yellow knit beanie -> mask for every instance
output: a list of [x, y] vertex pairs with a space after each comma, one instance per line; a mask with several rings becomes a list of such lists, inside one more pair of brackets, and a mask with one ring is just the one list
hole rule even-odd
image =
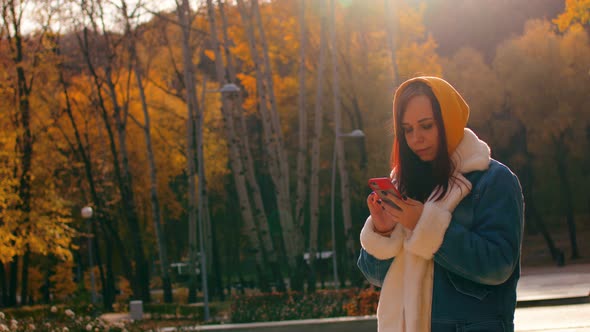
[[400, 97], [401, 93], [410, 83], [418, 81], [424, 82], [431, 88], [439, 103], [445, 131], [449, 156], [453, 153], [464, 136], [464, 132], [469, 116], [470, 110], [468, 105], [457, 91], [447, 82], [441, 78], [429, 76], [420, 76], [408, 80], [401, 84], [396, 91], [394, 99], [394, 122], [395, 120], [395, 114], [398, 110], [395, 109], [395, 101]]

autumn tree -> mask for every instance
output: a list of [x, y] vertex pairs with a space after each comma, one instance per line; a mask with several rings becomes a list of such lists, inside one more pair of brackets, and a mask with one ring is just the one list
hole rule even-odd
[[[2, 10], [0, 19], [2, 39], [0, 47], [7, 50], [2, 57], [2, 107], [5, 115], [1, 118], [2, 126], [13, 134], [3, 135], [2, 148], [13, 153], [5, 154], [0, 167], [10, 169], [3, 181], [4, 191], [1, 228], [7, 237], [1, 242], [6, 246], [2, 264], [10, 263], [8, 277], [4, 265], [1, 271], [4, 280], [8, 280], [8, 289], [3, 293], [6, 305], [15, 305], [17, 288], [21, 291], [21, 304], [26, 304], [29, 297], [28, 281], [31, 255], [56, 255], [64, 259], [71, 259], [69, 248], [71, 238], [75, 233], [68, 224], [71, 220], [68, 208], [69, 203], [58, 195], [56, 187], [57, 181], [43, 162], [48, 144], [41, 145], [51, 119], [50, 113], [43, 100], [42, 95], [44, 84], [50, 85], [55, 77], [51, 69], [55, 60], [52, 51], [55, 45], [55, 40], [49, 29], [51, 18], [56, 8], [34, 4], [39, 11], [41, 20], [32, 22], [38, 30], [27, 34], [24, 30], [24, 3], [20, 1], [1, 1]], [[22, 268], [20, 284], [18, 279], [18, 266]]]
[[505, 85], [510, 104], [518, 118], [526, 124], [529, 148], [532, 154], [539, 158], [552, 161], [557, 175], [556, 183], [560, 189], [563, 213], [566, 217], [571, 243], [571, 257], [576, 259], [580, 256], [577, 244], [576, 233], [574, 193], [571, 183], [571, 167], [573, 158], [582, 154], [584, 150], [584, 132], [589, 118], [581, 111], [588, 107], [588, 101], [583, 87], [590, 85], [590, 78], [583, 68], [587, 68], [590, 57], [590, 47], [588, 43], [588, 35], [581, 29], [570, 30], [563, 36], [556, 34], [550, 23], [545, 21], [532, 21], [527, 24], [524, 35], [505, 42], [498, 50], [494, 64], [494, 68]]
[[563, 254], [555, 245], [551, 235], [546, 225], [546, 220], [539, 211], [532, 194], [534, 186], [534, 172], [532, 155], [529, 150], [528, 142], [527, 127], [515, 113], [507, 91], [495, 71], [485, 60], [483, 54], [471, 48], [462, 48], [451, 57], [442, 61], [444, 76], [462, 95], [469, 103], [471, 112], [468, 125], [474, 129], [478, 136], [490, 144], [493, 157], [504, 163], [508, 164], [519, 176], [527, 204], [526, 215], [527, 222], [541, 232], [548, 246], [551, 255], [558, 264], [563, 264]]

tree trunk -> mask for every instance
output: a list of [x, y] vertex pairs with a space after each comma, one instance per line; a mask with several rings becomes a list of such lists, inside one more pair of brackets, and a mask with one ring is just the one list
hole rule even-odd
[[298, 103], [299, 125], [299, 142], [297, 157], [297, 192], [295, 212], [295, 217], [296, 225], [304, 225], [305, 218], [304, 207], [306, 200], [308, 190], [307, 185], [307, 165], [308, 161], [307, 157], [308, 147], [308, 125], [306, 105], [305, 94], [306, 94], [305, 79], [306, 68], [305, 63], [306, 30], [305, 23], [305, 0], [300, 0], [299, 3], [300, 48], [299, 65], [299, 90]]
[[[332, 69], [332, 86], [334, 111], [335, 139], [335, 146], [337, 159], [337, 163], [340, 177], [340, 182], [342, 214], [344, 227], [344, 235], [345, 239], [346, 253], [343, 258], [344, 263], [343, 266], [349, 266], [353, 264], [352, 260], [355, 255], [354, 240], [352, 232], [352, 222], [350, 208], [349, 183], [348, 174], [346, 169], [343, 144], [340, 136], [341, 124], [340, 100], [339, 89], [339, 83], [337, 53], [337, 41], [335, 31], [335, 1], [331, 0], [331, 17], [329, 26], [330, 30], [330, 37], [332, 45], [331, 51]], [[346, 276], [348, 273], [348, 269], [341, 272]], [[343, 278], [342, 282], [346, 282]]]
[[[256, 257], [257, 268], [259, 272], [260, 284], [261, 289], [268, 291], [268, 281], [263, 272], [266, 265], [266, 258], [262, 249], [261, 239], [259, 230], [254, 219], [249, 200], [241, 153], [239, 149], [240, 143], [240, 137], [237, 136], [233, 116], [233, 108], [237, 107], [235, 99], [232, 102], [224, 92], [221, 96], [222, 102], [221, 110], [223, 115], [230, 155], [230, 163], [237, 191], [245, 229], [244, 230]], [[220, 87], [226, 83], [225, 74], [225, 68], [218, 41], [215, 15], [212, 0], [207, 0], [208, 17], [212, 44], [215, 55], [216, 74]]]
[[524, 201], [526, 202], [525, 215], [525, 219], [534, 223], [535, 227], [540, 231], [548, 247], [552, 258], [557, 266], [563, 266], [565, 262], [563, 253], [560, 249], [556, 247], [547, 228], [543, 217], [539, 214], [533, 195], [532, 185], [534, 182], [534, 176], [532, 166], [532, 162], [528, 156], [524, 169], [521, 173], [526, 175], [520, 177], [523, 188]]
[[7, 281], [6, 273], [5, 269], [5, 265], [4, 263], [0, 261], [0, 306], [4, 307], [8, 306], [8, 289], [6, 281]]
[[19, 256], [15, 256], [10, 264], [10, 277], [9, 284], [8, 297], [7, 306], [13, 306], [17, 305], [17, 301], [18, 275], [18, 266]]
[[194, 66], [192, 62], [192, 51], [190, 47], [190, 23], [191, 10], [188, 0], [182, 0], [181, 4], [177, 7], [177, 13], [182, 31], [182, 51], [184, 70], [184, 80], [187, 97], [186, 96], [187, 104], [187, 161], [189, 188], [188, 198], [189, 232], [189, 255], [190, 259], [189, 266], [190, 276], [188, 302], [192, 303], [196, 302], [196, 290], [197, 286], [196, 265], [198, 261], [197, 254], [197, 197], [196, 180], [197, 172], [195, 162], [195, 154], [194, 137], [195, 131], [194, 122], [198, 106], [197, 103]]
[[[101, 284], [104, 295], [104, 291], [107, 287], [106, 281], [105, 274], [102, 262], [102, 258], [100, 252], [98, 237], [97, 238], [98, 231], [96, 225], [96, 218], [91, 218], [89, 221], [91, 226], [92, 232], [92, 236], [90, 240], [90, 244], [92, 247], [92, 251], [96, 265], [99, 269], [99, 277]], [[95, 267], [90, 266], [91, 269]]]
[[564, 143], [565, 133], [561, 133], [559, 138], [554, 140], [556, 152], [555, 157], [559, 179], [561, 183], [561, 188], [563, 188], [563, 197], [565, 201], [565, 213], [567, 221], [571, 247], [571, 259], [576, 259], [580, 257], [576, 236], [576, 228], [574, 214], [574, 210], [572, 193], [568, 178], [567, 167], [567, 161], [568, 153], [567, 148]]
[[[263, 126], [265, 146], [268, 150], [269, 166], [269, 171], [276, 193], [279, 216], [291, 279], [291, 288], [295, 290], [302, 290], [305, 265], [303, 258], [303, 252], [304, 244], [302, 238], [301, 227], [296, 226], [293, 217], [290, 199], [288, 166], [282, 141], [282, 133], [274, 96], [271, 68], [264, 32], [262, 28], [257, 0], [252, 1], [252, 17], [247, 12], [243, 0], [238, 0], [238, 7], [246, 30], [250, 52], [256, 68], [256, 77], [257, 91], [260, 97], [260, 112]], [[256, 21], [262, 46], [263, 61], [261, 61], [257, 49], [254, 28], [253, 16]], [[268, 108], [270, 104], [270, 112]]]
[[[135, 261], [135, 274], [130, 280], [134, 298], [141, 299], [148, 304], [150, 300], [149, 280], [149, 270], [143, 247], [142, 236], [132, 184], [132, 177], [130, 172], [127, 147], [126, 125], [128, 116], [128, 105], [121, 105], [118, 98], [115, 84], [113, 80], [113, 72], [112, 63], [107, 61], [105, 65], [101, 68], [104, 72], [103, 79], [107, 86], [106, 91], [110, 98], [117, 135], [118, 151], [113, 139], [110, 143], [113, 156], [113, 161], [117, 183], [120, 193], [123, 213], [131, 234], [132, 250]], [[83, 50], [96, 85], [103, 113], [103, 117], [106, 127], [108, 122], [107, 110], [102, 102], [102, 83], [92, 65], [90, 52], [88, 48]], [[111, 42], [111, 34], [104, 29], [100, 32], [97, 25], [93, 25], [94, 35], [103, 37], [105, 41], [104, 46], [108, 59], [114, 59]], [[103, 6], [98, 2], [96, 6]]]
[[27, 248], [23, 256], [23, 260], [21, 274], [21, 294], [20, 305], [23, 306], [28, 305], [28, 273], [30, 253], [30, 250]]
[[[33, 143], [33, 137], [31, 127], [31, 112], [30, 97], [32, 89], [33, 77], [27, 79], [25, 71], [25, 47], [22, 43], [24, 39], [21, 30], [21, 14], [18, 2], [11, 1], [3, 4], [2, 19], [7, 35], [1, 37], [8, 41], [12, 65], [6, 68], [14, 68], [16, 72], [16, 87], [15, 104], [16, 113], [14, 124], [16, 134], [16, 148], [18, 156], [18, 169], [19, 175], [18, 195], [20, 200], [17, 209], [22, 212], [22, 218], [21, 225], [28, 226], [31, 209], [31, 195]], [[12, 265], [11, 270], [11, 275], [9, 295], [9, 305], [16, 305], [17, 269], [19, 265]], [[21, 296], [27, 289], [27, 282], [21, 284]], [[17, 232], [28, 234], [28, 229], [21, 229], [20, 224]], [[24, 265], [28, 266], [28, 253], [23, 258]], [[16, 255], [13, 262], [18, 262]]]
[[201, 95], [201, 102], [202, 108], [199, 108], [195, 122], [196, 134], [194, 138], [197, 149], [197, 161], [196, 159], [197, 171], [199, 173], [198, 196], [199, 205], [200, 217], [202, 214], [203, 222], [204, 248], [206, 255], [207, 271], [211, 271], [214, 259], [213, 251], [212, 228], [209, 207], [209, 197], [207, 189], [207, 183], [205, 169], [206, 164], [204, 160], [203, 139], [204, 113], [206, 109], [207, 79], [203, 76]]
[[[234, 122], [236, 126], [237, 137], [241, 138], [238, 143], [242, 143], [239, 148], [242, 153], [244, 171], [250, 191], [252, 200], [254, 203], [254, 217], [257, 222], [263, 248], [264, 254], [267, 258], [270, 269], [272, 271], [274, 281], [279, 291], [284, 291], [285, 287], [274, 243], [272, 239], [259, 185], [254, 171], [255, 169], [248, 137], [248, 130], [242, 106], [242, 94], [239, 92], [237, 106], [232, 108], [233, 112]], [[230, 41], [228, 34], [227, 21], [224, 10], [224, 5], [222, 1], [218, 0], [219, 9], [222, 22], [222, 29], [224, 41], [224, 50], [227, 61], [227, 67], [231, 83], [238, 83], [233, 58], [229, 49]]]
[[212, 257], [214, 258], [212, 263], [214, 271], [215, 285], [215, 289], [218, 295], [219, 301], [225, 301], [224, 289], [223, 284], [221, 266], [221, 261], [219, 253], [219, 245], [217, 240], [216, 225], [213, 223], [209, 223], [211, 226], [212, 253]]
[[387, 43], [389, 48], [391, 60], [391, 70], [392, 72], [391, 79], [394, 88], [397, 88], [399, 72], [397, 67], [395, 47], [395, 32], [396, 16], [392, 10], [391, 5], [392, 0], [384, 0], [384, 6], [386, 22], [387, 39]]
[[272, 71], [272, 67], [269, 56], [268, 45], [266, 39], [266, 34], [262, 22], [258, 4], [258, 0], [252, 0], [251, 2], [254, 21], [258, 29], [258, 35], [262, 48], [263, 70], [262, 72], [264, 79], [265, 94], [268, 98], [270, 105], [270, 117], [273, 130], [277, 141], [278, 153], [278, 159], [281, 177], [282, 190], [285, 191], [285, 197], [289, 204], [289, 218], [292, 219], [292, 208], [290, 208], [289, 189], [289, 173], [288, 160], [285, 154], [284, 143], [280, 121], [274, 89], [274, 85]]
[[328, 42], [326, 38], [327, 22], [325, 1], [320, 1], [320, 12], [321, 18], [319, 50], [319, 62], [317, 70], [316, 89], [314, 120], [314, 129], [312, 142], [311, 155], [310, 192], [309, 198], [310, 208], [309, 241], [309, 261], [310, 271], [308, 285], [311, 291], [315, 290], [316, 270], [316, 265], [315, 263], [318, 244], [319, 212], [319, 181], [321, 142], [323, 123], [323, 103], [324, 85], [323, 78], [325, 63], [325, 58], [326, 46]]
[[113, 305], [115, 301], [115, 280], [114, 276], [112, 259], [113, 257], [113, 247], [107, 244], [105, 245], [106, 251], [106, 283], [103, 287], [103, 309], [107, 312], [113, 311]]
[[[74, 118], [66, 83], [63, 74], [63, 69], [60, 65], [59, 79], [63, 89], [66, 104], [65, 111], [72, 126], [77, 145], [71, 147], [73, 151], [84, 164], [85, 175], [87, 179], [90, 190], [91, 198], [95, 208], [95, 219], [98, 223], [105, 236], [105, 241], [110, 244], [114, 244], [119, 250], [119, 254], [123, 263], [123, 270], [128, 279], [132, 280], [131, 264], [128, 257], [125, 253], [122, 242], [117, 232], [113, 230], [116, 226], [113, 220], [104, 213], [105, 209], [104, 197], [98, 195], [92, 169], [92, 162], [90, 158], [90, 153], [87, 154], [82, 142], [81, 136]], [[106, 244], [107, 256], [107, 262], [106, 266], [107, 272], [107, 283], [103, 290], [103, 306], [106, 311], [112, 311], [112, 306], [114, 302], [114, 294], [115, 290], [112, 261], [112, 247]], [[97, 232], [93, 235], [97, 238]]]
[[[585, 153], [586, 159], [585, 173], [588, 174], [590, 173], [590, 155], [586, 154]], [[586, 127], [586, 134], [587, 146], [590, 146], [590, 122]], [[587, 200], [587, 210], [589, 214], [590, 212], [590, 194], [587, 190], [586, 192]], [[589, 25], [587, 30], [590, 30], [590, 26]]]
[[132, 183], [132, 176], [130, 172], [129, 161], [127, 147], [127, 137], [126, 126], [128, 113], [127, 106], [123, 110], [119, 104], [114, 83], [113, 83], [110, 69], [107, 65], [106, 76], [106, 81], [109, 89], [114, 112], [114, 116], [119, 146], [119, 153], [121, 164], [116, 166], [121, 169], [121, 179], [119, 186], [125, 216], [130, 230], [136, 267], [135, 274], [135, 283], [131, 285], [134, 290], [134, 297], [143, 300], [145, 304], [150, 302], [149, 275], [149, 270], [143, 247], [142, 234], [135, 201]]
[[157, 169], [154, 156], [151, 135], [151, 124], [149, 111], [142, 78], [143, 76], [139, 58], [137, 54], [135, 43], [135, 39], [132, 35], [131, 27], [125, 1], [122, 1], [123, 14], [126, 20], [126, 32], [128, 39], [128, 48], [130, 55], [130, 59], [136, 79], [140, 97], [144, 119], [144, 124], [142, 127], [144, 133], [150, 173], [150, 195], [152, 218], [158, 251], [160, 264], [160, 270], [164, 294], [164, 303], [172, 303], [172, 292], [169, 274], [169, 266], [163, 231], [161, 228], [162, 217], [158, 193], [157, 174]]
[[525, 215], [525, 220], [528, 222], [533, 222], [535, 227], [540, 231], [548, 247], [552, 258], [557, 266], [563, 266], [565, 262], [563, 253], [560, 249], [556, 247], [546, 226], [543, 217], [539, 214], [533, 195], [532, 186], [534, 182], [534, 177], [531, 158], [526, 152], [527, 160], [523, 168], [520, 172], [519, 177], [522, 185], [524, 200], [526, 202]]
[[[204, 211], [206, 229], [204, 234], [208, 237], [205, 242], [207, 246], [206, 252], [210, 258], [207, 259], [208, 265], [207, 269], [214, 272], [212, 277], [214, 284], [212, 288], [214, 292], [217, 292], [218, 297], [223, 301], [225, 297], [223, 291], [223, 285], [221, 265], [221, 259], [219, 255], [219, 249], [215, 231], [215, 226], [211, 221], [211, 215], [209, 211], [209, 203], [203, 205]], [[206, 105], [207, 81], [206, 77], [203, 78], [202, 86], [201, 105]], [[194, 142], [201, 145], [199, 147], [201, 150], [200, 154], [204, 157], [203, 145], [204, 141], [202, 133], [198, 134], [200, 138]], [[201, 133], [204, 123], [204, 116], [201, 114], [199, 122], [195, 121], [195, 129], [200, 127]], [[206, 191], [203, 197], [206, 197], [205, 202], [209, 202], [208, 194]], [[207, 185], [203, 184], [205, 189]]]

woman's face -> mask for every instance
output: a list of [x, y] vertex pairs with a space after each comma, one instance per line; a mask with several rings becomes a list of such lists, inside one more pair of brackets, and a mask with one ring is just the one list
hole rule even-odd
[[407, 143], [410, 149], [423, 161], [432, 161], [436, 158], [439, 147], [439, 131], [435, 121], [431, 101], [426, 95], [420, 95], [411, 98], [408, 103], [404, 114], [402, 118], [402, 128]]

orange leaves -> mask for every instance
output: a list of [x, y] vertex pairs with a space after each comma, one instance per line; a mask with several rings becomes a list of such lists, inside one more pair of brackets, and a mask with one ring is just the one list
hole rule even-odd
[[435, 52], [437, 45], [434, 39], [430, 35], [423, 43], [413, 42], [408, 45], [406, 45], [399, 47], [396, 53], [397, 64], [398, 68], [400, 81], [403, 81], [417, 75], [425, 75], [440, 76], [442, 72], [442, 68], [439, 63], [439, 58], [436, 52]]
[[18, 221], [20, 220], [21, 214], [17, 208], [20, 202], [20, 199], [16, 190], [19, 182], [17, 177], [14, 176], [14, 171], [13, 164], [17, 155], [11, 151], [15, 143], [13, 135], [8, 134], [4, 132], [0, 132], [0, 221], [0, 262], [5, 263], [10, 262], [13, 256], [20, 252], [22, 240], [17, 237], [15, 233], [18, 227]]
[[67, 300], [71, 296], [73, 295], [77, 288], [77, 286], [74, 281], [74, 277], [73, 273], [74, 269], [74, 265], [73, 261], [62, 261], [56, 265], [54, 274], [50, 276], [51, 286], [51, 292], [58, 300], [63, 301]]
[[212, 61], [215, 61], [215, 52], [212, 50], [205, 50], [204, 52], [207, 57]]
[[251, 112], [256, 111], [257, 101], [257, 88], [256, 84], [257, 84], [255, 76], [242, 73], [238, 73], [237, 76], [244, 88], [247, 93], [248, 97], [244, 100], [243, 107]]
[[587, 88], [590, 84], [590, 75], [586, 72], [590, 65], [590, 47], [587, 34], [577, 28], [569, 29], [563, 34], [556, 33], [549, 21], [528, 21], [523, 35], [503, 43], [498, 49], [494, 64], [494, 68], [510, 96], [510, 107], [526, 126], [529, 138], [529, 150], [538, 155], [551, 156], [554, 150], [548, 147], [559, 141], [566, 144], [572, 153], [583, 155], [585, 147], [584, 129], [589, 120], [581, 114], [588, 107]]
[[561, 32], [565, 31], [569, 28], [577, 24], [585, 25], [586, 26], [590, 25], [590, 0], [566, 0], [566, 5], [565, 12], [561, 14], [558, 18], [554, 19], [553, 21], [558, 27]]

